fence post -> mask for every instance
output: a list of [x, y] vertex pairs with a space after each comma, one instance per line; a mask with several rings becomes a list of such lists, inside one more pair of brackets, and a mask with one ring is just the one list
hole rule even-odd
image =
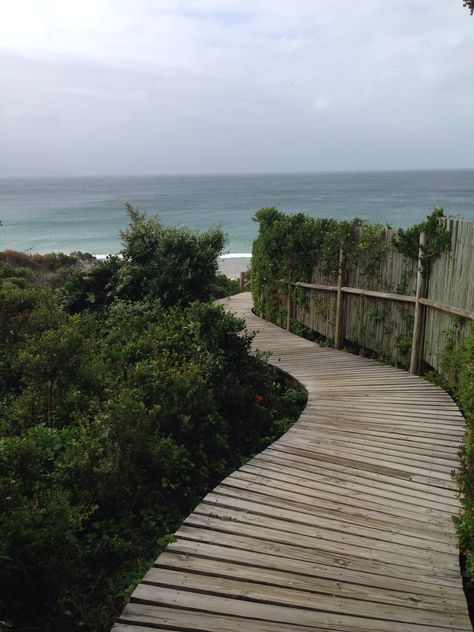
[[240, 273], [240, 290], [242, 291], [244, 290], [245, 280], [245, 273], [246, 272], [242, 271]]
[[292, 308], [291, 295], [292, 288], [291, 283], [291, 267], [289, 267], [288, 270], [288, 286], [287, 309], [287, 320], [286, 327], [287, 331], [290, 331], [291, 323], [291, 312]]
[[422, 350], [425, 308], [420, 302], [420, 298], [425, 298], [425, 278], [423, 268], [423, 261], [426, 244], [426, 234], [421, 231], [419, 241], [418, 264], [417, 272], [416, 295], [413, 334], [410, 365], [410, 373], [415, 374], [419, 373]]
[[342, 324], [343, 326], [343, 296], [342, 289], [344, 277], [344, 256], [342, 243], [341, 242], [339, 254], [339, 262], [337, 286], [336, 314], [335, 327], [335, 349], [342, 349], [343, 337]]

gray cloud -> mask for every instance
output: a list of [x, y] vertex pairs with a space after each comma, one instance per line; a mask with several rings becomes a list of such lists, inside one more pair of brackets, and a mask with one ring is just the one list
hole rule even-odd
[[184, 173], [238, 171], [311, 170], [474, 166], [474, 142], [473, 23], [461, 2], [441, 0], [360, 0], [349, 7], [327, 0], [240, 0], [228, 10], [222, 1], [86, 0], [68, 3], [51, 0], [16, 0], [13, 6], [3, 0], [0, 28], [0, 135], [1, 139], [0, 174], [47, 174]]

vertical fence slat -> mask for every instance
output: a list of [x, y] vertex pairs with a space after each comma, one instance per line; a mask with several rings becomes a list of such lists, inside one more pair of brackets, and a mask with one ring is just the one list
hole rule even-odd
[[344, 254], [342, 245], [341, 244], [339, 254], [339, 262], [337, 286], [336, 316], [335, 325], [335, 349], [342, 349], [343, 337], [343, 314], [344, 298], [342, 290], [344, 279]]
[[288, 283], [287, 292], [288, 290], [287, 299], [287, 305], [286, 324], [286, 328], [289, 332], [291, 326], [292, 296], [292, 289], [291, 280], [292, 270], [291, 265], [288, 268]]
[[425, 274], [423, 262], [426, 245], [426, 236], [423, 231], [420, 235], [419, 245], [418, 260], [415, 311], [410, 366], [410, 372], [417, 375], [420, 365], [420, 360], [422, 353], [424, 314], [425, 312], [424, 306], [418, 300], [425, 297]]

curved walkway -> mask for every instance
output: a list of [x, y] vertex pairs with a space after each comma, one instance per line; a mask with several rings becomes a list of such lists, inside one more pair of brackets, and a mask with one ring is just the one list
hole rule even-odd
[[314, 632], [326, 630], [345, 632], [434, 632], [471, 630], [459, 571], [457, 546], [451, 518], [458, 508], [450, 473], [457, 465], [457, 451], [463, 435], [464, 420], [450, 397], [438, 387], [396, 368], [311, 343], [252, 315], [250, 294], [241, 294], [227, 301], [228, 307], [246, 318], [248, 329], [258, 331], [254, 347], [271, 353], [270, 362], [297, 378], [309, 392], [308, 404], [298, 422], [284, 436], [229, 477], [206, 496], [177, 532], [177, 542], [168, 546], [134, 592], [113, 632], [169, 631], [182, 632]]

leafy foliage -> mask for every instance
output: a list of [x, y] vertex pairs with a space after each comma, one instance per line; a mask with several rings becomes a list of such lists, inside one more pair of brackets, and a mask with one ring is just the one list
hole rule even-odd
[[221, 254], [225, 244], [225, 237], [221, 229], [213, 229], [203, 232], [193, 231], [184, 227], [163, 227], [156, 218], [147, 219], [144, 214], [127, 203], [126, 207], [130, 220], [129, 228], [121, 233], [124, 246], [122, 250], [123, 263], [118, 272], [117, 290], [119, 297], [131, 300], [139, 300], [145, 296], [160, 301], [163, 306], [170, 306], [179, 303], [185, 305], [189, 304], [194, 300], [208, 300], [210, 293], [210, 288], [216, 277], [217, 269], [217, 258]]
[[463, 0], [463, 6], [468, 8], [470, 11], [471, 15], [473, 15], [474, 13], [474, 0]]
[[[219, 284], [215, 274], [215, 261], [223, 236], [213, 232], [199, 236], [184, 229], [163, 229], [156, 221], [132, 212], [130, 228], [124, 233], [124, 259], [112, 258], [74, 276], [58, 291], [48, 287], [19, 287], [5, 278], [0, 281], [0, 576], [0, 624], [21, 631], [108, 630], [132, 587], [168, 540], [168, 536], [208, 490], [243, 461], [285, 430], [299, 411], [305, 396], [285, 386], [263, 358], [250, 353], [251, 336], [243, 330], [243, 323], [217, 305], [193, 300], [198, 296], [207, 300]], [[174, 262], [175, 270], [165, 265], [164, 257]], [[171, 288], [172, 271], [179, 289]]]
[[463, 447], [460, 455], [461, 459], [460, 468], [457, 478], [462, 508], [461, 516], [456, 522], [461, 549], [466, 557], [466, 571], [468, 581], [474, 586], [474, 322], [471, 326], [470, 335], [459, 345], [454, 345], [446, 351], [443, 360], [443, 372], [446, 377], [443, 384], [452, 394], [458, 403], [466, 419], [466, 430]]
[[225, 274], [218, 273], [210, 287], [210, 298], [213, 300], [232, 296], [241, 292], [240, 285], [240, 281], [241, 280], [227, 277]]
[[117, 276], [122, 264], [120, 258], [116, 256], [109, 256], [103, 261], [97, 262], [91, 267], [74, 275], [66, 281], [61, 289], [61, 293], [64, 308], [71, 313], [81, 312], [87, 309], [95, 311], [100, 310], [109, 305], [113, 302], [114, 298]]
[[414, 259], [418, 258], [420, 234], [424, 232], [427, 239], [427, 245], [423, 254], [423, 267], [425, 276], [429, 273], [431, 262], [439, 256], [444, 251], [450, 247], [451, 238], [451, 234], [442, 224], [440, 220], [444, 217], [444, 210], [441, 208], [436, 208], [424, 221], [407, 229], [399, 229], [394, 240], [394, 245], [401, 253], [410, 258]]
[[364, 260], [364, 271], [370, 275], [377, 267], [385, 248], [382, 238], [383, 226], [369, 224], [358, 218], [351, 221], [340, 221], [324, 218], [313, 218], [301, 213], [290, 215], [285, 214], [274, 208], [265, 208], [258, 211], [254, 219], [259, 223], [259, 234], [253, 245], [252, 260], [252, 290], [256, 311], [267, 318], [284, 325], [286, 312], [283, 306], [287, 295], [289, 282], [310, 282], [313, 266], [317, 263], [329, 281], [337, 276], [339, 267], [339, 250], [343, 249], [346, 265]]
[[[281, 297], [286, 295], [289, 280], [300, 280], [305, 279], [311, 274], [312, 262], [321, 242], [322, 231], [319, 222], [316, 223], [303, 214], [288, 216], [273, 208], [264, 208], [256, 213], [255, 219], [259, 224], [259, 237], [254, 241], [252, 255], [252, 271], [251, 284], [254, 301], [257, 312], [272, 320], [282, 322], [284, 318], [284, 311], [281, 307]], [[320, 220], [329, 226], [334, 220]]]
[[34, 286], [41, 286], [60, 287], [70, 276], [79, 271], [89, 267], [95, 262], [95, 258], [87, 253], [77, 252], [67, 255], [62, 253], [36, 254], [29, 254], [10, 250], [0, 251], [0, 278], [9, 279], [10, 283], [21, 287]]
[[217, 228], [202, 232], [194, 231], [184, 227], [164, 227], [156, 217], [147, 218], [145, 214], [127, 203], [126, 210], [130, 220], [128, 228], [121, 233], [123, 246], [120, 257], [112, 256], [83, 272], [78, 273], [65, 284], [63, 290], [64, 305], [71, 314], [85, 309], [99, 310], [118, 299], [137, 301], [145, 299], [158, 301], [166, 307], [178, 304], [188, 305], [195, 300], [207, 300], [213, 296], [218, 285], [223, 286], [223, 280], [217, 276], [217, 259], [225, 246], [225, 236], [221, 229]]

